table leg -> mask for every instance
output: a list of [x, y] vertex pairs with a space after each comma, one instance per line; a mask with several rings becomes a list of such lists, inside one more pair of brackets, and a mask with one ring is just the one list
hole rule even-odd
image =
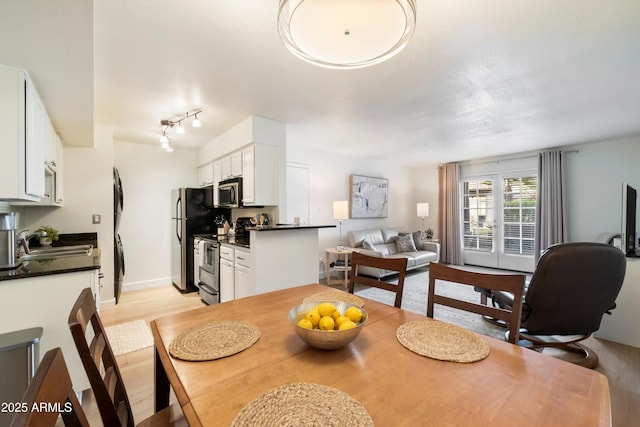
[[164, 368], [157, 349], [154, 344], [154, 380], [155, 402], [155, 412], [158, 412], [169, 406], [170, 392], [170, 385], [168, 377]]
[[330, 268], [331, 257], [328, 251], [325, 254], [325, 268], [326, 280], [328, 285], [331, 284], [330, 271], [331, 271]]

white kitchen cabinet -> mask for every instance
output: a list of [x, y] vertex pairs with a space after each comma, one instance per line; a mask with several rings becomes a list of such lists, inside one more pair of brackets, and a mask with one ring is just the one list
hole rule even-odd
[[230, 178], [239, 177], [243, 175], [242, 151], [237, 151], [223, 157], [219, 159], [221, 172], [221, 180], [225, 180]]
[[231, 301], [235, 299], [235, 275], [234, 262], [222, 259], [220, 261], [220, 302], [224, 302]]
[[48, 121], [44, 107], [26, 71], [0, 64], [0, 123], [0, 149], [3, 153], [0, 157], [0, 200], [14, 200], [37, 201], [44, 196], [45, 188], [44, 143], [45, 131], [45, 125]]
[[45, 168], [45, 191], [44, 196], [37, 201], [31, 202], [12, 202], [11, 205], [30, 206], [36, 207], [43, 206], [54, 206], [59, 207], [63, 206], [63, 151], [63, 147], [62, 143], [57, 135], [55, 135], [56, 155], [55, 168], [52, 168], [47, 165]]
[[214, 184], [214, 165], [212, 161], [198, 168], [198, 178], [199, 186], [202, 187]]
[[251, 272], [249, 268], [241, 266], [236, 265], [235, 270], [235, 298], [237, 299], [249, 296], [255, 295], [255, 287], [251, 278]]
[[98, 270], [92, 270], [17, 279], [8, 280], [0, 282], [0, 334], [35, 327], [43, 327], [43, 335], [40, 345], [40, 358], [51, 348], [61, 347], [63, 351], [75, 390], [79, 391], [89, 389], [90, 385], [80, 360], [68, 326], [68, 317], [73, 305], [83, 289], [89, 287], [93, 290], [94, 296], [99, 308], [99, 297]]
[[222, 176], [221, 165], [221, 160], [217, 160], [213, 162], [213, 200], [214, 206], [218, 206], [219, 202], [218, 186]]
[[220, 282], [221, 302], [225, 302], [255, 294], [255, 281], [251, 275], [252, 259], [250, 250], [225, 244], [222, 244], [220, 248]]
[[251, 269], [252, 261], [250, 252], [236, 248], [234, 256], [235, 264], [234, 266], [235, 270], [235, 297], [236, 299], [250, 296], [255, 294], [255, 285], [251, 275]]
[[243, 168], [243, 201], [244, 205], [262, 205], [266, 206], [273, 205], [278, 205], [279, 201], [278, 196], [278, 170], [277, 147], [263, 144], [252, 144], [242, 150]]
[[230, 159], [231, 165], [231, 176], [234, 177], [238, 177], [243, 175], [243, 169], [242, 152], [238, 151], [231, 154], [231, 161]]

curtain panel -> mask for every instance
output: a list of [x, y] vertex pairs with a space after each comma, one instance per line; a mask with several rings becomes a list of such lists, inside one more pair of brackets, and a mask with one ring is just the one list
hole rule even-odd
[[460, 219], [460, 204], [459, 181], [460, 171], [458, 163], [449, 163], [439, 166], [439, 208], [438, 231], [441, 245], [440, 262], [458, 265], [462, 265], [462, 245]]
[[541, 255], [550, 245], [568, 242], [568, 228], [566, 223], [567, 219], [564, 168], [564, 156], [561, 150], [552, 150], [539, 153], [538, 172], [538, 197], [536, 209], [536, 216], [537, 220], [534, 247], [534, 255], [536, 263]]

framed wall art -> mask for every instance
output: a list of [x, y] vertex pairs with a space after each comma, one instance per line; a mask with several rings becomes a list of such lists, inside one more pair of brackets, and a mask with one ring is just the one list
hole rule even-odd
[[388, 215], [388, 179], [371, 177], [352, 174], [350, 186], [351, 200], [351, 218], [386, 218]]

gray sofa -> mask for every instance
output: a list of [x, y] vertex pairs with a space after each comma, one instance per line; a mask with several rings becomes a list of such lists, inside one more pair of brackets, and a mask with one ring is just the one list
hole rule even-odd
[[[440, 248], [439, 243], [421, 240], [419, 232], [409, 233], [396, 229], [376, 229], [353, 231], [348, 231], [349, 246], [357, 251], [371, 256], [391, 258], [407, 258], [407, 270], [428, 266], [430, 262], [439, 262]], [[393, 274], [392, 271], [369, 267], [361, 267], [360, 272], [367, 275], [380, 278]]]

